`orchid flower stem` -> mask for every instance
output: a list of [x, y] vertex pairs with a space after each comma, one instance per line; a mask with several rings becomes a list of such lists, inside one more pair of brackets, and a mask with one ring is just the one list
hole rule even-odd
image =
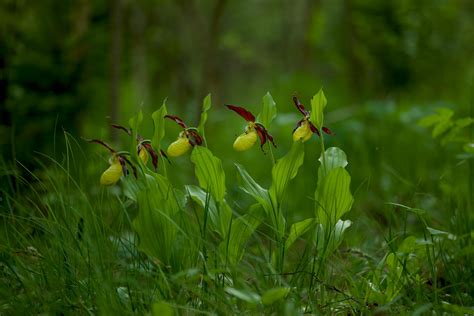
[[167, 163], [166, 159], [162, 156], [160, 154], [161, 164], [163, 167], [163, 173], [166, 178], [168, 178], [167, 175], [167, 168], [166, 163]]
[[275, 158], [274, 156], [272, 147], [270, 143], [268, 143], [269, 151], [270, 151], [270, 155], [272, 162], [273, 167], [275, 164]]
[[204, 129], [203, 128], [202, 133], [201, 131], [203, 141], [204, 147], [208, 148], [207, 140], [206, 138]]
[[326, 174], [326, 168], [327, 162], [326, 164], [325, 150], [324, 139], [323, 132], [321, 132], [320, 137], [320, 144], [321, 148], [322, 162], [323, 174]]

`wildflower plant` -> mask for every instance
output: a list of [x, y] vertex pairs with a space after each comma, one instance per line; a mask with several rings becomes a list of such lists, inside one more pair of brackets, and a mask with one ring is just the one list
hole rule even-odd
[[[321, 126], [319, 130], [313, 123], [310, 118], [311, 116], [311, 112], [305, 109], [304, 105], [300, 101], [295, 95], [293, 101], [296, 107], [304, 116], [301, 120], [297, 122], [296, 126], [293, 131], [293, 140], [296, 141], [301, 140], [304, 142], [310, 139], [313, 133], [314, 133], [320, 136], [320, 131], [321, 129], [325, 133], [330, 135], [333, 133], [326, 127], [322, 126], [321, 119], [322, 121], [322, 114], [314, 115], [315, 122], [319, 122]], [[319, 100], [313, 102], [324, 103], [325, 98], [321, 90], [320, 95], [314, 96]], [[321, 111], [326, 106], [322, 106], [320, 110], [318, 105], [317, 110]]]

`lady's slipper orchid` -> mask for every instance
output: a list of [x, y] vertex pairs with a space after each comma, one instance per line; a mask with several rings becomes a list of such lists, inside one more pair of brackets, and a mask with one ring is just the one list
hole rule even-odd
[[[299, 100], [295, 95], [293, 101], [298, 110], [304, 115], [304, 118], [297, 122], [297, 124], [293, 132], [293, 140], [296, 141], [300, 141], [300, 140], [304, 142], [310, 139], [313, 133], [314, 133], [320, 136], [320, 132], [313, 124], [310, 120], [310, 112], [306, 110]], [[322, 127], [322, 130], [324, 133], [332, 135], [333, 133], [326, 127]]]
[[182, 119], [176, 116], [168, 115], [164, 117], [174, 121], [184, 129], [179, 135], [176, 141], [170, 144], [167, 150], [167, 154], [172, 157], [178, 157], [184, 154], [192, 147], [197, 145], [201, 145], [203, 141], [202, 137], [200, 136], [196, 128], [192, 127], [188, 127]]
[[123, 170], [122, 165], [118, 157], [116, 156], [112, 156], [109, 160], [110, 166], [108, 169], [103, 172], [100, 179], [100, 183], [105, 186], [107, 186], [115, 184], [120, 178], [123, 174]]
[[260, 145], [263, 151], [263, 146], [267, 141], [267, 140], [271, 142], [274, 147], [276, 147], [271, 134], [269, 134], [267, 130], [261, 123], [255, 122], [255, 116], [249, 111], [241, 107], [233, 105], [226, 105], [227, 107], [235, 112], [245, 119], [248, 123], [244, 133], [238, 136], [233, 145], [233, 148], [237, 151], [245, 151], [251, 148], [255, 144], [257, 140], [257, 135], [260, 140]]
[[254, 145], [257, 140], [257, 133], [255, 130], [255, 128], [247, 126], [245, 133], [244, 133], [237, 137], [233, 145], [233, 148], [237, 151], [245, 151], [249, 149]]
[[96, 139], [87, 140], [101, 145], [109, 150], [113, 154], [109, 160], [110, 167], [104, 171], [101, 176], [100, 181], [101, 184], [107, 186], [112, 185], [118, 182], [122, 175], [127, 175], [128, 173], [127, 164], [131, 168], [136, 179], [137, 176], [137, 171], [135, 167], [126, 156], [130, 153], [124, 152], [116, 152], [111, 146], [104, 142]]
[[148, 161], [148, 155], [147, 151], [144, 146], [140, 146], [142, 147], [139, 150], [138, 155], [141, 161], [146, 165]]
[[[137, 153], [141, 161], [146, 165], [149, 159], [148, 155], [151, 156], [154, 169], [156, 170], [158, 166], [158, 155], [155, 151], [151, 145], [151, 141], [144, 138], [137, 133], [137, 140], [138, 144], [137, 149]], [[132, 136], [131, 130], [127, 128], [120, 125], [112, 124], [112, 127], [119, 129], [125, 132], [130, 136]], [[167, 158], [163, 151], [160, 151], [160, 153], [163, 157]]]

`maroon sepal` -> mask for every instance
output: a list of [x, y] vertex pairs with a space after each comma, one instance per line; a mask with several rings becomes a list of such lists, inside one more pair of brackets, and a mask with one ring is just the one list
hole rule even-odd
[[322, 127], [323, 132], [329, 135], [335, 135], [330, 129], [326, 127]]
[[274, 144], [273, 136], [267, 132], [267, 137], [268, 139], [272, 144], [275, 148], [277, 147], [275, 143]]
[[123, 131], [129, 135], [130, 136], [132, 135], [131, 130], [123, 126], [116, 124], [111, 124], [112, 127]]
[[125, 163], [127, 163], [132, 169], [133, 174], [136, 179], [137, 177], [137, 171], [135, 166], [131, 163], [129, 159], [123, 156], [118, 156], [118, 158], [122, 166], [123, 169], [124, 167], [124, 173], [125, 175], [128, 174]]
[[111, 153], [115, 153], [116, 152], [111, 146], [104, 142], [100, 140], [94, 139], [85, 139], [86, 141], [99, 144], [103, 146], [108, 149]]
[[235, 112], [245, 119], [246, 121], [255, 122], [255, 118], [253, 114], [249, 111], [241, 107], [233, 105], [226, 105], [227, 107]]
[[128, 172], [126, 164], [126, 159], [124, 157], [118, 156], [118, 159], [121, 165], [123, 174], [126, 176], [128, 175]]
[[177, 116], [169, 115], [165, 115], [164, 118], [166, 118], [170, 119], [174, 121], [184, 129], [188, 128], [187, 127], [187, 126], [182, 119]]
[[267, 140], [271, 142], [274, 147], [276, 148], [272, 135], [268, 133], [268, 132], [265, 127], [261, 124], [260, 123], [256, 123], [255, 126], [255, 128], [260, 139], [260, 145], [263, 151], [263, 146], [267, 141]]
[[314, 126], [312, 122], [309, 122], [311, 131], [314, 133], [316, 133], [319, 137], [320, 135], [320, 133], [318, 129]]
[[308, 116], [309, 114], [309, 113], [301, 103], [297, 97], [295, 95], [293, 98], [293, 101], [298, 110], [305, 116]]
[[160, 153], [162, 157], [163, 157], [167, 160], [170, 165], [171, 163], [171, 162], [165, 152], [161, 149], [160, 148]]
[[196, 130], [192, 129], [188, 129], [187, 131], [186, 129], [186, 134], [191, 145], [193, 146], [200, 145], [203, 143], [203, 139], [202, 138]]
[[157, 169], [158, 165], [158, 156], [157, 154], [152, 147], [150, 143], [144, 143], [143, 145], [152, 158], [152, 163], [154, 167], [155, 171]]
[[258, 135], [260, 139], [260, 144], [262, 151], [263, 149], [263, 145], [266, 143], [267, 139], [266, 134], [261, 128], [257, 127], [256, 126], [256, 130]]

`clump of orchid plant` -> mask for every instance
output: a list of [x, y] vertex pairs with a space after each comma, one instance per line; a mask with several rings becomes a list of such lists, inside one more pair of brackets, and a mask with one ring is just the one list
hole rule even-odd
[[257, 136], [260, 140], [260, 145], [263, 151], [263, 145], [268, 141], [276, 148], [272, 135], [268, 133], [267, 129], [261, 123], [257, 122], [254, 115], [249, 111], [242, 107], [237, 106], [233, 105], [226, 105], [229, 109], [234, 111], [248, 122], [248, 124], [245, 129], [244, 133], [243, 133], [237, 137], [232, 147], [237, 151], [245, 151], [251, 148], [257, 142]]
[[[314, 133], [320, 136], [320, 132], [316, 126], [311, 122], [310, 117], [310, 111], [306, 110], [303, 104], [299, 100], [295, 95], [293, 101], [297, 109], [302, 113], [304, 117], [299, 121], [298, 121], [296, 126], [293, 131], [293, 140], [298, 141], [300, 140], [304, 142], [310, 139]], [[326, 127], [322, 127], [322, 131], [327, 134], [332, 135], [333, 133]]]
[[179, 134], [178, 138], [174, 142], [170, 144], [167, 150], [167, 154], [172, 157], [178, 157], [184, 154], [192, 147], [198, 145], [202, 145], [203, 139], [199, 134], [197, 128], [192, 127], [188, 127], [182, 119], [177, 116], [169, 115], [165, 115], [164, 117], [174, 121], [183, 128], [183, 131]]

